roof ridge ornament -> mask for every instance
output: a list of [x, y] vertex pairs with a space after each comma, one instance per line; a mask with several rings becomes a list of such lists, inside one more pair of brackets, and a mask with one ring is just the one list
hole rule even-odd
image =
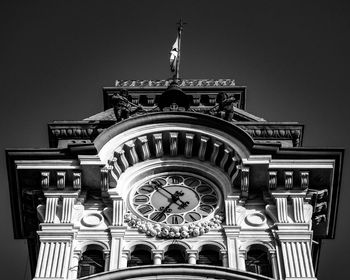
[[182, 32], [186, 23], [180, 18], [179, 22], [177, 23], [178, 27], [178, 32], [177, 37], [174, 44], [173, 45], [170, 52], [170, 67], [171, 71], [173, 74], [173, 82], [177, 83], [180, 79], [179, 69], [180, 67], [181, 47], [181, 40]]

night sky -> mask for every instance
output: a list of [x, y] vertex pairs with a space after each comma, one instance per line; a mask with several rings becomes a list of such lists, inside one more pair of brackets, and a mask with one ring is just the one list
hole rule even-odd
[[350, 53], [350, 5], [346, 1], [152, 1], [2, 1], [0, 5], [1, 74], [0, 79], [1, 98], [0, 105], [1, 146], [2, 154], [0, 158], [0, 210], [2, 251], [0, 257], [2, 279], [30, 279], [26, 240], [13, 240], [12, 225], [4, 148], [48, 147], [47, 123], [53, 120], [80, 120], [103, 110], [101, 87], [113, 86], [116, 79], [168, 79], [171, 75], [169, 69], [169, 51], [176, 37], [176, 23], [181, 16], [187, 23], [183, 35], [181, 66], [181, 78], [234, 78], [237, 85], [247, 86], [247, 111], [270, 121], [295, 121], [305, 124], [304, 146], [333, 147], [346, 147], [340, 203], [335, 239], [323, 242], [318, 276], [320, 280], [347, 278], [350, 228], [350, 196], [349, 155], [350, 141], [349, 77]]

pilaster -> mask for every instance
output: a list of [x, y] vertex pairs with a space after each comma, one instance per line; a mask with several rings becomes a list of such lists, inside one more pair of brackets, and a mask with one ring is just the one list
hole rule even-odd
[[55, 278], [68, 279], [68, 267], [72, 267], [71, 259], [72, 249], [72, 242], [76, 233], [73, 228], [73, 224], [59, 224], [45, 223], [41, 225], [42, 230], [38, 232], [40, 243], [39, 257], [38, 258], [37, 267], [34, 279], [40, 278], [49, 279]]
[[224, 231], [226, 236], [228, 252], [227, 251], [228, 266], [233, 269], [239, 269], [243, 270], [239, 264], [238, 247], [238, 238], [240, 231], [240, 227], [238, 226], [223, 226]]
[[110, 264], [110, 270], [122, 268], [120, 266], [124, 264], [122, 260], [122, 251], [123, 241], [127, 227], [125, 226], [111, 226], [110, 229], [111, 239], [111, 243]]

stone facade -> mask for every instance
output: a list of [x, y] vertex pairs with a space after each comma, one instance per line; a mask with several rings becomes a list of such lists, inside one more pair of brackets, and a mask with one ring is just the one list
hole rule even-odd
[[232, 80], [184, 80], [177, 84], [161, 81], [117, 81], [115, 87], [104, 89], [105, 111], [81, 121], [71, 122], [56, 122], [49, 124], [50, 148], [38, 150], [7, 150], [7, 157], [15, 234], [17, 238], [27, 238], [34, 279], [72, 279], [91, 274], [87, 279], [208, 279], [218, 276], [224, 279], [316, 279], [318, 255], [322, 238], [334, 238], [334, 233], [343, 151], [339, 149], [302, 148], [303, 126], [296, 123], [284, 123], [268, 122], [245, 111], [245, 88], [236, 86]]

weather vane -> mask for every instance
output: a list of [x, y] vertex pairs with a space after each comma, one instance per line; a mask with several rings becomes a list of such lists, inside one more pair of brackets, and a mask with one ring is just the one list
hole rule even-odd
[[177, 82], [180, 78], [179, 71], [180, 64], [181, 50], [181, 38], [182, 32], [186, 23], [185, 23], [181, 18], [177, 24], [178, 26], [178, 32], [176, 40], [172, 47], [172, 48], [170, 52], [170, 67], [171, 71], [173, 74], [173, 80]]

